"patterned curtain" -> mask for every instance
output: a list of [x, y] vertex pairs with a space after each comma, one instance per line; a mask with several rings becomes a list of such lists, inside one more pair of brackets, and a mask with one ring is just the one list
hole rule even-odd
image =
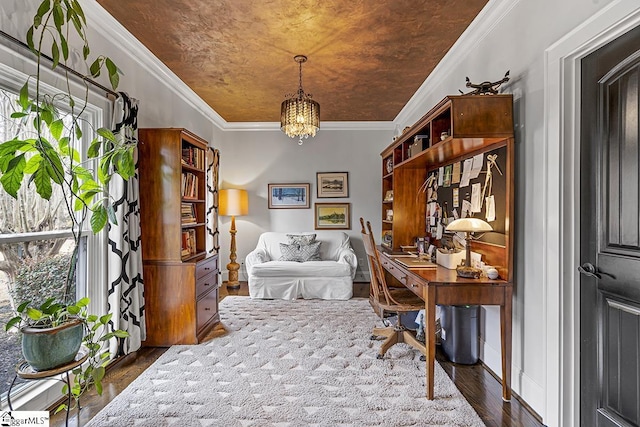
[[[126, 182], [116, 175], [110, 181], [110, 193], [118, 200], [115, 205], [117, 225], [109, 224], [108, 237], [109, 241], [108, 262], [108, 309], [113, 315], [111, 322], [114, 328], [129, 332], [129, 337], [112, 341], [111, 346], [112, 355], [119, 356], [128, 354], [139, 349], [146, 336], [144, 312], [143, 277], [142, 263], [139, 201], [138, 162], [136, 149], [136, 172], [133, 178]], [[137, 115], [138, 109], [137, 100], [130, 98], [122, 91], [114, 103], [112, 129], [117, 138], [137, 139]]]
[[208, 254], [217, 254], [219, 251], [218, 209], [219, 173], [219, 167], [220, 155], [219, 150], [209, 147], [207, 154], [207, 237], [206, 248]]

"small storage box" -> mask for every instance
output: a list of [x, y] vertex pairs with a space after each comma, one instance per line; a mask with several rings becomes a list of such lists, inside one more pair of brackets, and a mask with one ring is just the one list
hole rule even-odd
[[442, 266], [448, 269], [455, 269], [465, 258], [465, 250], [459, 250], [458, 252], [450, 253], [444, 253], [437, 249], [436, 252], [436, 260], [437, 264]]

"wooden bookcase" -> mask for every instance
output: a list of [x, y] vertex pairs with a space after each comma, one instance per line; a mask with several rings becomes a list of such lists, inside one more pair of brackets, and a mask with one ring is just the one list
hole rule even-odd
[[[382, 152], [382, 248], [392, 252], [400, 251], [402, 246], [414, 244], [417, 237], [435, 238], [430, 234], [426, 216], [427, 196], [422, 187], [429, 175], [441, 167], [463, 161], [480, 153], [493, 153], [500, 149], [502, 165], [500, 204], [495, 207], [500, 213], [499, 244], [480, 240], [472, 243], [472, 251], [481, 253], [485, 261], [497, 267], [502, 277], [512, 280], [513, 252], [513, 233], [509, 232], [513, 224], [513, 172], [514, 158], [513, 102], [512, 95], [458, 95], [447, 96], [400, 136]], [[393, 201], [385, 200], [390, 190], [393, 194]], [[391, 209], [394, 216], [389, 220], [386, 212]]]
[[142, 247], [145, 287], [145, 306], [147, 331], [146, 346], [168, 346], [176, 344], [196, 344], [219, 319], [218, 308], [218, 255], [206, 256], [206, 160], [207, 142], [187, 130], [171, 128], [167, 129], [139, 129], [139, 162]]

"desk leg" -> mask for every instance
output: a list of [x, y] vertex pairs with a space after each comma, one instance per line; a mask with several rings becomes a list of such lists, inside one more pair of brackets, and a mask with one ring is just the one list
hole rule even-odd
[[505, 288], [505, 298], [504, 305], [501, 305], [500, 310], [501, 337], [502, 369], [502, 387], [503, 385], [502, 397], [504, 401], [511, 401], [511, 367], [512, 345], [512, 287], [509, 286]]
[[423, 295], [425, 302], [425, 335], [426, 359], [426, 396], [428, 400], [433, 400], [434, 396], [434, 369], [435, 357], [436, 339], [435, 339], [436, 323], [435, 287], [427, 285], [423, 287]]

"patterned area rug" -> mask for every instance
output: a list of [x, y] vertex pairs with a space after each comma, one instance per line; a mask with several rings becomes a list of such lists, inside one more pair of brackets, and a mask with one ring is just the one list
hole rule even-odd
[[392, 347], [383, 360], [375, 359], [380, 342], [369, 339], [373, 325], [383, 326], [365, 299], [342, 301], [300, 300], [253, 300], [247, 297], [228, 296], [220, 304], [221, 318], [229, 334], [198, 346], [173, 346], [90, 421], [87, 426], [267, 426], [287, 427], [316, 426], [484, 426], [481, 420], [437, 363], [435, 378], [435, 399], [429, 402], [425, 397], [425, 368], [418, 352], [403, 343]]

